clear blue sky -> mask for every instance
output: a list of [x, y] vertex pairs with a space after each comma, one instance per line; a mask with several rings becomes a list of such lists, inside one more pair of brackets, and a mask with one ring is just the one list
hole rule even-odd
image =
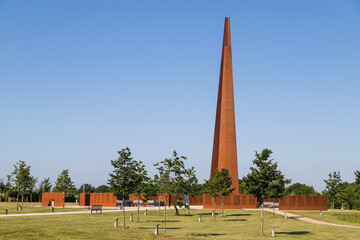
[[296, 182], [312, 185], [318, 190], [325, 188], [323, 181], [330, 171], [340, 171], [344, 181], [354, 181], [354, 169], [360, 169], [359, 151], [360, 147], [360, 23], [360, 2], [355, 0], [337, 1], [333, 0], [265, 1], [34, 1], [0, 0], [0, 179], [13, 171], [13, 164], [22, 159], [32, 167], [32, 173], [40, 178], [50, 177], [53, 183], [63, 168], [68, 168], [71, 176], [77, 186], [85, 182], [96, 186], [106, 183], [111, 169], [110, 160], [117, 157], [117, 150], [129, 146], [135, 159], [143, 161], [151, 176], [156, 172], [152, 164], [172, 155], [174, 149], [189, 158], [189, 166], [194, 164], [199, 180], [209, 178], [224, 19], [228, 16], [231, 22], [239, 176], [247, 174], [252, 163], [254, 151], [269, 148], [273, 150], [273, 156], [286, 176]]

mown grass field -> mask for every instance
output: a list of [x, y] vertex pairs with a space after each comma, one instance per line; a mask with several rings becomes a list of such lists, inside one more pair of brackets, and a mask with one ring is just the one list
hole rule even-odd
[[[192, 210], [191, 216], [187, 216], [187, 211], [181, 211], [181, 216], [174, 216], [174, 210], [169, 210], [168, 213], [167, 233], [170, 239], [265, 239], [273, 239], [271, 236], [271, 228], [275, 229], [277, 239], [360, 239], [360, 229], [356, 229], [319, 225], [308, 223], [293, 219], [285, 219], [279, 215], [273, 218], [271, 213], [265, 212], [265, 237], [260, 237], [260, 211], [230, 210], [225, 211], [226, 217], [217, 216], [215, 224], [212, 219], [210, 210]], [[157, 209], [149, 212], [146, 217], [141, 210], [140, 222], [129, 222], [129, 215], [133, 213], [136, 220], [136, 212], [127, 212], [126, 218], [128, 229], [122, 229], [122, 212], [95, 214], [84, 214], [41, 216], [11, 217], [0, 218], [0, 239], [158, 239], [163, 239], [162, 235], [158, 236], [154, 236], [154, 228], [158, 223], [160, 227], [159, 233], [163, 235], [163, 216], [159, 217]], [[114, 228], [114, 221], [117, 217], [120, 220], [118, 228]], [[201, 213], [203, 222], [198, 222], [198, 217]]]
[[332, 223], [341, 224], [347, 225], [360, 226], [360, 211], [342, 210], [335, 210], [334, 216], [332, 216], [332, 210], [327, 211], [329, 212], [323, 212], [321, 216], [319, 212], [320, 211], [288, 211], [292, 213], [293, 213], [314, 219]]
[[[1, 202], [0, 205], [0, 215], [6, 214], [5, 213], [5, 209], [8, 209], [8, 214], [14, 214], [35, 213], [49, 213], [50, 211], [50, 207], [41, 207], [41, 203], [35, 202], [33, 203], [34, 207], [31, 207], [31, 203], [27, 202], [23, 204], [23, 210], [21, 211], [17, 211], [17, 206], [16, 202]], [[55, 212], [60, 212], [79, 211], [84, 211], [84, 209], [78, 208], [55, 208]], [[66, 203], [66, 206], [77, 206], [77, 204], [71, 203]], [[21, 203], [18, 204], [21, 205]]]

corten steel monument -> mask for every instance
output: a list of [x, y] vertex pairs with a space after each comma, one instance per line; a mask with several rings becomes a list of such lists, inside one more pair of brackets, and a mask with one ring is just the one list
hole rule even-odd
[[235, 117], [234, 104], [233, 77], [232, 70], [231, 40], [230, 33], [230, 18], [226, 17], [225, 20], [222, 53], [219, 83], [217, 106], [216, 114], [215, 129], [213, 147], [211, 171], [211, 178], [214, 174], [215, 170], [225, 168], [229, 170], [230, 175], [232, 178], [232, 187], [236, 189], [231, 193], [234, 195], [239, 195], [238, 182], [237, 152], [236, 141]]

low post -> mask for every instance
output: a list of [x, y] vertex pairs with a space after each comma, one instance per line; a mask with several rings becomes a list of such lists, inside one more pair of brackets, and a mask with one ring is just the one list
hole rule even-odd
[[288, 217], [286, 213], [284, 213], [285, 220], [286, 219], [288, 219]]
[[157, 235], [158, 235], [158, 230], [159, 224], [157, 224], [157, 225], [154, 229], [154, 234]]
[[272, 237], [275, 237], [275, 231], [272, 227], [271, 229], [272, 233]]
[[19, 211], [22, 211], [22, 207], [23, 206], [19, 205]]
[[117, 228], [118, 226], [118, 217], [114, 222], [114, 227]]
[[133, 220], [133, 213], [131, 213], [130, 218], [130, 222], [134, 221]]
[[320, 215], [322, 215], [322, 210], [320, 210]]
[[5, 209], [5, 215], [9, 214], [8, 213], [8, 209]]
[[201, 216], [202, 218], [201, 213], [198, 219], [199, 222], [201, 222]]
[[145, 209], [144, 215], [147, 215], [147, 209]]

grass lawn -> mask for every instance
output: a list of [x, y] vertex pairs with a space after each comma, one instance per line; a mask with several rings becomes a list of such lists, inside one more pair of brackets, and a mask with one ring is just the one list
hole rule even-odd
[[[8, 214], [15, 214], [34, 213], [46, 213], [50, 212], [50, 207], [41, 207], [41, 203], [35, 202], [33, 203], [35, 207], [31, 207], [31, 203], [27, 202], [23, 204], [23, 210], [21, 211], [17, 211], [16, 208], [17, 205], [16, 202], [0, 202], [0, 215], [4, 215], [5, 213], [5, 209], [8, 209]], [[76, 208], [55, 208], [55, 212], [59, 212], [78, 211], [84, 211], [84, 209]], [[69, 204], [67, 203], [64, 205], [66, 206]], [[18, 205], [21, 205], [20, 201]], [[71, 207], [74, 204], [70, 204]]]
[[[260, 228], [260, 211], [230, 210], [225, 211], [226, 217], [217, 216], [217, 222], [213, 223], [210, 210], [192, 210], [192, 216], [186, 216], [186, 211], [181, 211], [182, 216], [174, 216], [175, 210], [168, 211], [167, 233], [171, 239], [208, 239], [212, 238], [223, 239], [272, 239], [270, 227], [275, 229], [277, 239], [360, 239], [360, 229], [353, 229], [312, 224], [293, 219], [286, 220], [280, 216], [273, 218], [271, 213], [265, 212], [265, 236], [261, 238], [259, 234]], [[133, 213], [136, 220], [136, 212], [126, 212], [126, 217], [128, 229], [122, 229], [122, 212], [95, 214], [85, 214], [63, 215], [18, 217], [12, 217], [0, 218], [0, 239], [154, 239], [163, 237], [154, 235], [154, 228], [158, 223], [160, 228], [159, 234], [163, 235], [163, 216], [159, 217], [157, 210], [148, 211], [148, 215], [144, 216], [142, 211], [140, 217], [140, 222], [129, 222], [129, 215]], [[118, 228], [114, 228], [113, 223], [116, 218], [120, 220]], [[201, 213], [203, 222], [198, 222], [198, 217]]]
[[289, 212], [307, 217], [314, 219], [332, 223], [341, 224], [347, 225], [360, 226], [360, 212], [358, 211], [344, 210], [335, 210], [334, 216], [332, 216], [332, 210], [330, 210], [326, 212], [323, 211], [321, 216], [319, 212], [320, 211], [287, 211]]

